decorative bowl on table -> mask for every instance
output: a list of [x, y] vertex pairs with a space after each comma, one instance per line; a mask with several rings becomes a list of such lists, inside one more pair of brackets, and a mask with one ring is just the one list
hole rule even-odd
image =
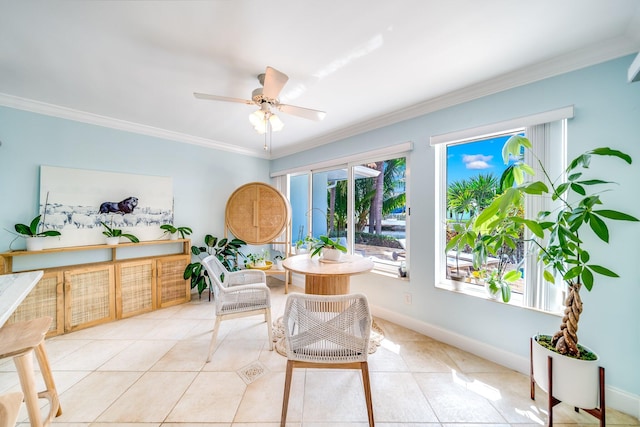
[[247, 266], [249, 269], [268, 270], [272, 268], [273, 264], [273, 262], [269, 261], [265, 261], [265, 265], [264, 266], [260, 266], [252, 264], [248, 264]]

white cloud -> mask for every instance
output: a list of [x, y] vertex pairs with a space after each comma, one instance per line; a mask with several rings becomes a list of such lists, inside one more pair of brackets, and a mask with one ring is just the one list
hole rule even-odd
[[462, 156], [462, 160], [465, 165], [466, 169], [481, 170], [490, 168], [494, 167], [489, 163], [492, 159], [493, 155], [488, 155], [477, 154], [469, 155], [466, 154]]

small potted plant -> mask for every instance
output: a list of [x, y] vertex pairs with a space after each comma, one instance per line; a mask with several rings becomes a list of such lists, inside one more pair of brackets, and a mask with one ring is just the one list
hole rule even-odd
[[41, 224], [41, 215], [39, 215], [33, 219], [28, 226], [24, 224], [15, 224], [14, 227], [17, 233], [25, 237], [28, 251], [38, 251], [43, 249], [45, 237], [52, 237], [62, 235], [58, 230], [41, 230], [43, 226], [43, 221]]
[[278, 270], [282, 270], [283, 268], [283, 260], [286, 258], [282, 255], [278, 254], [279, 255], [274, 256], [274, 261]]
[[172, 224], [165, 224], [160, 226], [161, 229], [164, 230], [164, 234], [168, 234], [171, 241], [172, 240], [177, 240], [179, 234], [181, 239], [185, 239], [185, 236], [192, 234], [192, 229], [188, 227], [176, 227]]
[[134, 243], [139, 243], [139, 239], [135, 235], [127, 233], [123, 233], [120, 229], [113, 228], [113, 221], [110, 226], [105, 223], [101, 221], [102, 226], [106, 229], [102, 232], [106, 237], [106, 245], [117, 245], [121, 237], [125, 238]]
[[266, 260], [269, 256], [269, 252], [263, 249], [260, 253], [251, 253], [245, 256], [246, 260], [245, 261], [245, 267], [249, 268], [264, 269], [269, 269], [273, 264], [273, 262]]
[[312, 257], [321, 253], [324, 260], [331, 261], [339, 261], [343, 253], [346, 253], [347, 251], [346, 247], [342, 246], [338, 241], [332, 239], [327, 236], [321, 235], [311, 243], [311, 252], [310, 256]]

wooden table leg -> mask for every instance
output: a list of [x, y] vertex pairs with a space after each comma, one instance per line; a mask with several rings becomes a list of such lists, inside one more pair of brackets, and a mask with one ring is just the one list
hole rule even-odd
[[324, 276], [310, 275], [306, 275], [305, 282], [305, 293], [309, 294], [326, 295], [342, 295], [350, 293], [350, 287], [349, 276], [345, 275], [330, 275]]

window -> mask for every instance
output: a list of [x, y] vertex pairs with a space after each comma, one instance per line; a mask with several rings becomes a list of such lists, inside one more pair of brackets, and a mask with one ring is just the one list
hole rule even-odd
[[[530, 236], [525, 228], [519, 231], [519, 238], [513, 248], [504, 244], [496, 254], [491, 254], [483, 266], [474, 266], [471, 248], [466, 245], [456, 245], [444, 254], [446, 246], [456, 234], [464, 231], [464, 225], [468, 219], [488, 206], [499, 192], [499, 179], [506, 167], [502, 159], [502, 148], [507, 139], [514, 134], [524, 135], [532, 141], [536, 157], [542, 162], [553, 177], [560, 176], [565, 167], [566, 118], [572, 117], [574, 111], [571, 107], [485, 127], [431, 137], [438, 157], [437, 193], [440, 201], [436, 209], [438, 245], [436, 249], [436, 286], [458, 289], [468, 293], [486, 297], [485, 286], [474, 278], [491, 271], [501, 263], [506, 267], [506, 271], [515, 270], [520, 272], [520, 278], [511, 285], [511, 303], [553, 312], [561, 312], [563, 300], [563, 285], [552, 285], [544, 281], [535, 253], [530, 251], [526, 241]], [[516, 214], [527, 217], [544, 209], [552, 209], [551, 201], [541, 201], [539, 197], [525, 200], [524, 211]], [[468, 274], [461, 278], [455, 273], [461, 270]], [[537, 162], [525, 159], [531, 166]], [[540, 121], [554, 119], [547, 122]]]
[[289, 194], [292, 211], [292, 229], [293, 243], [304, 250], [306, 236], [316, 237], [326, 235], [341, 242], [349, 251], [372, 259], [375, 264], [374, 271], [383, 272], [397, 276], [401, 271], [406, 272], [408, 258], [407, 227], [408, 217], [406, 180], [407, 166], [406, 157], [376, 158], [370, 161], [355, 161], [325, 168], [289, 174]]

